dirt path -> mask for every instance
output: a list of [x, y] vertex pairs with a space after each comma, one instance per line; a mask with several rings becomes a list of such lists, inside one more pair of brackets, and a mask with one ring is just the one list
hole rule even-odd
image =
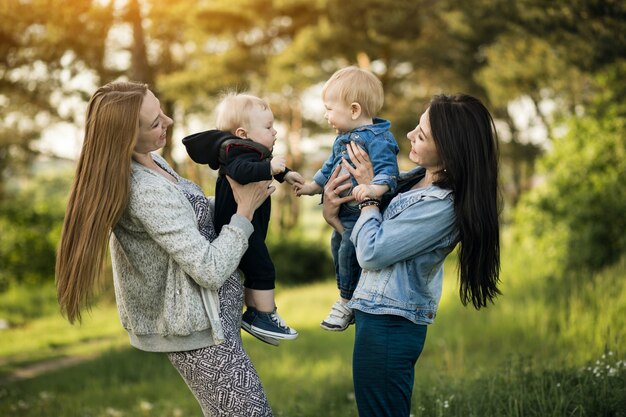
[[94, 354], [93, 355], [75, 356], [62, 357], [39, 362], [17, 369], [5, 376], [0, 378], [0, 385], [5, 385], [20, 380], [32, 378], [48, 372], [74, 365], [93, 359], [99, 355]]

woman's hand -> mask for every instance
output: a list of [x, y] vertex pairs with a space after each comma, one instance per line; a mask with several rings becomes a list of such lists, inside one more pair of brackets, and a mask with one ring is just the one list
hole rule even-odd
[[229, 182], [233, 192], [234, 198], [237, 204], [237, 213], [251, 220], [256, 209], [276, 190], [275, 186], [271, 186], [271, 180], [255, 182], [252, 182], [245, 185], [241, 185], [230, 177], [226, 175], [226, 177]]
[[338, 233], [343, 233], [344, 229], [338, 215], [341, 204], [354, 200], [354, 196], [350, 195], [345, 197], [340, 197], [339, 194], [352, 186], [349, 182], [344, 184], [349, 177], [349, 174], [338, 176], [341, 168], [338, 165], [330, 177], [323, 191], [323, 216], [327, 223], [333, 227]]
[[343, 165], [350, 173], [354, 177], [358, 184], [370, 184], [374, 177], [373, 167], [368, 155], [361, 147], [354, 143], [352, 141], [346, 145], [350, 160], [354, 165], [354, 167], [344, 159], [342, 163]]

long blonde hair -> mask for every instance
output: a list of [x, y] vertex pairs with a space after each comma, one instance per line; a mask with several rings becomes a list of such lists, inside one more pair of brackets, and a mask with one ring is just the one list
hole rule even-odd
[[84, 139], [66, 211], [56, 262], [56, 276], [57, 296], [61, 311], [70, 323], [81, 322], [81, 309], [89, 306], [94, 286], [101, 272], [110, 234], [126, 206], [129, 192], [132, 154], [138, 136], [140, 107], [148, 90], [147, 85], [133, 82], [112, 82], [98, 89], [91, 98], [88, 106]]

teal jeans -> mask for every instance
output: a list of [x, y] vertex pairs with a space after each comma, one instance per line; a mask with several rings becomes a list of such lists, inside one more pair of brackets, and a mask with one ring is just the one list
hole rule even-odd
[[427, 333], [427, 326], [414, 323], [400, 316], [388, 315], [375, 315], [355, 310], [356, 329], [353, 356], [353, 380], [359, 417], [406, 417], [410, 416], [411, 397], [414, 381], [414, 366], [422, 351]]

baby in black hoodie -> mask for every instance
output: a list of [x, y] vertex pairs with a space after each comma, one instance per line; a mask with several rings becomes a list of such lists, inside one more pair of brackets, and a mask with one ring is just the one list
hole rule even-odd
[[[305, 180], [300, 174], [286, 167], [284, 157], [272, 156], [273, 146], [276, 140], [276, 131], [273, 126], [273, 113], [265, 101], [257, 97], [245, 94], [228, 94], [218, 106], [216, 124], [217, 130], [209, 130], [184, 137], [183, 142], [189, 155], [195, 163], [208, 164], [211, 169], [219, 170], [219, 176], [216, 183], [214, 224], [218, 235], [223, 225], [229, 223], [232, 215], [236, 213], [237, 206], [227, 176], [241, 184], [257, 181], [276, 179], [280, 182], [286, 181], [291, 184], [304, 184]], [[252, 221], [254, 231], [249, 240], [249, 247], [238, 266], [244, 274], [245, 300], [247, 308], [242, 317], [242, 328], [261, 340], [274, 346], [278, 346], [278, 339], [295, 339], [299, 334], [287, 325], [277, 313], [274, 299], [275, 277], [275, 269], [265, 243], [271, 211], [271, 198], [267, 199], [255, 212]]]

